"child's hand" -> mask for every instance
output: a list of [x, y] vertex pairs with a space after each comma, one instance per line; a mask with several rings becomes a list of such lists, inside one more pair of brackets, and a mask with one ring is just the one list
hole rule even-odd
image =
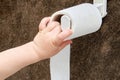
[[[39, 31], [38, 33], [32, 42], [27, 43], [21, 46], [4, 51], [0, 53], [0, 80], [6, 79], [8, 77], [24, 67], [28, 65], [32, 64], [41, 60], [46, 59], [56, 54], [67, 45], [73, 42], [70, 40], [65, 40], [65, 38], [66, 38], [72, 34], [72, 31], [70, 30], [61, 31], [61, 28], [59, 23], [57, 22], [49, 22], [50, 20], [50, 18], [44, 18], [41, 22], [39, 26]], [[9, 65], [9, 69], [8, 67]]]
[[49, 22], [50, 21], [50, 17], [47, 17], [43, 19], [42, 20], [39, 26], [39, 31], [35, 38], [34, 39], [34, 48], [36, 52], [36, 53], [39, 57], [41, 60], [52, 57], [53, 56], [56, 54], [62, 49], [69, 44], [73, 42], [70, 40], [64, 40], [72, 34], [72, 30], [68, 29], [63, 31], [61, 31], [61, 28], [60, 23], [56, 22], [57, 21]]

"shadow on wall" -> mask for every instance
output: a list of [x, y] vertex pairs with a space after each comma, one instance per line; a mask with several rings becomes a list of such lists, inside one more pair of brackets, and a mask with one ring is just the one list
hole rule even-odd
[[[73, 42], [71, 52], [71, 80], [119, 80], [120, 78], [120, 26], [120, 21], [119, 23], [120, 17], [120, 1], [118, 0], [108, 0], [108, 15], [103, 20], [103, 24], [100, 30], [95, 33], [84, 36], [73, 40]], [[18, 46], [23, 44], [32, 40], [36, 33], [37, 33], [38, 25], [41, 19], [46, 16], [49, 16], [56, 11], [65, 8], [78, 4], [88, 2], [92, 2], [92, 0], [13, 0], [0, 0], [0, 47], [0, 51], [2, 51], [12, 47]], [[49, 60], [45, 60], [29, 66], [23, 69], [7, 79], [8, 80], [50, 80], [49, 67]]]

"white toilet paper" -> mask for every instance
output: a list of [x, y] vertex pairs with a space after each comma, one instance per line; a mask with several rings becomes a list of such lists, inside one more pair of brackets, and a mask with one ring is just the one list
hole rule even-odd
[[[102, 22], [102, 18], [100, 13], [98, 9], [93, 5], [88, 3], [86, 3], [84, 4], [78, 5], [70, 8], [59, 11], [55, 13], [51, 16], [51, 21], [57, 21], [61, 23], [62, 30], [67, 29], [65, 28], [69, 28], [73, 30], [73, 35], [72, 35], [68, 38], [71, 39], [85, 35], [96, 31], [100, 28]], [[51, 80], [70, 80], [70, 45], [69, 45], [58, 54], [54, 56], [50, 59], [50, 66], [51, 76]]]

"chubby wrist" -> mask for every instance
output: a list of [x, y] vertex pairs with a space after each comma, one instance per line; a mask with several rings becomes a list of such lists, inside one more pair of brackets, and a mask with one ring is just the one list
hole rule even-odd
[[26, 50], [24, 50], [28, 52], [25, 52], [29, 54], [27, 54], [30, 60], [30, 63], [28, 64], [32, 64], [37, 62], [41, 60], [41, 59], [38, 55], [37, 56], [38, 52], [35, 45], [33, 41], [30, 42], [26, 44], [25, 43]]
[[42, 60], [46, 59], [46, 56], [43, 54], [45, 54], [45, 50], [44, 50], [37, 44], [35, 40], [30, 43], [32, 43], [32, 47], [35, 54], [39, 59], [39, 61]]
[[19, 65], [20, 63], [23, 67], [37, 62], [41, 60], [40, 59], [38, 55], [37, 54], [36, 50], [35, 50], [33, 41], [29, 42], [21, 46], [17, 47], [13, 49], [12, 48], [13, 52], [15, 52], [18, 57], [19, 58], [15, 61], [19, 60], [20, 61]]

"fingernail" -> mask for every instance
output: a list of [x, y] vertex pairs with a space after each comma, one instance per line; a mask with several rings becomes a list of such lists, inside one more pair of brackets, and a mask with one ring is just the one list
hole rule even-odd
[[71, 39], [70, 45], [71, 44], [73, 43]]

